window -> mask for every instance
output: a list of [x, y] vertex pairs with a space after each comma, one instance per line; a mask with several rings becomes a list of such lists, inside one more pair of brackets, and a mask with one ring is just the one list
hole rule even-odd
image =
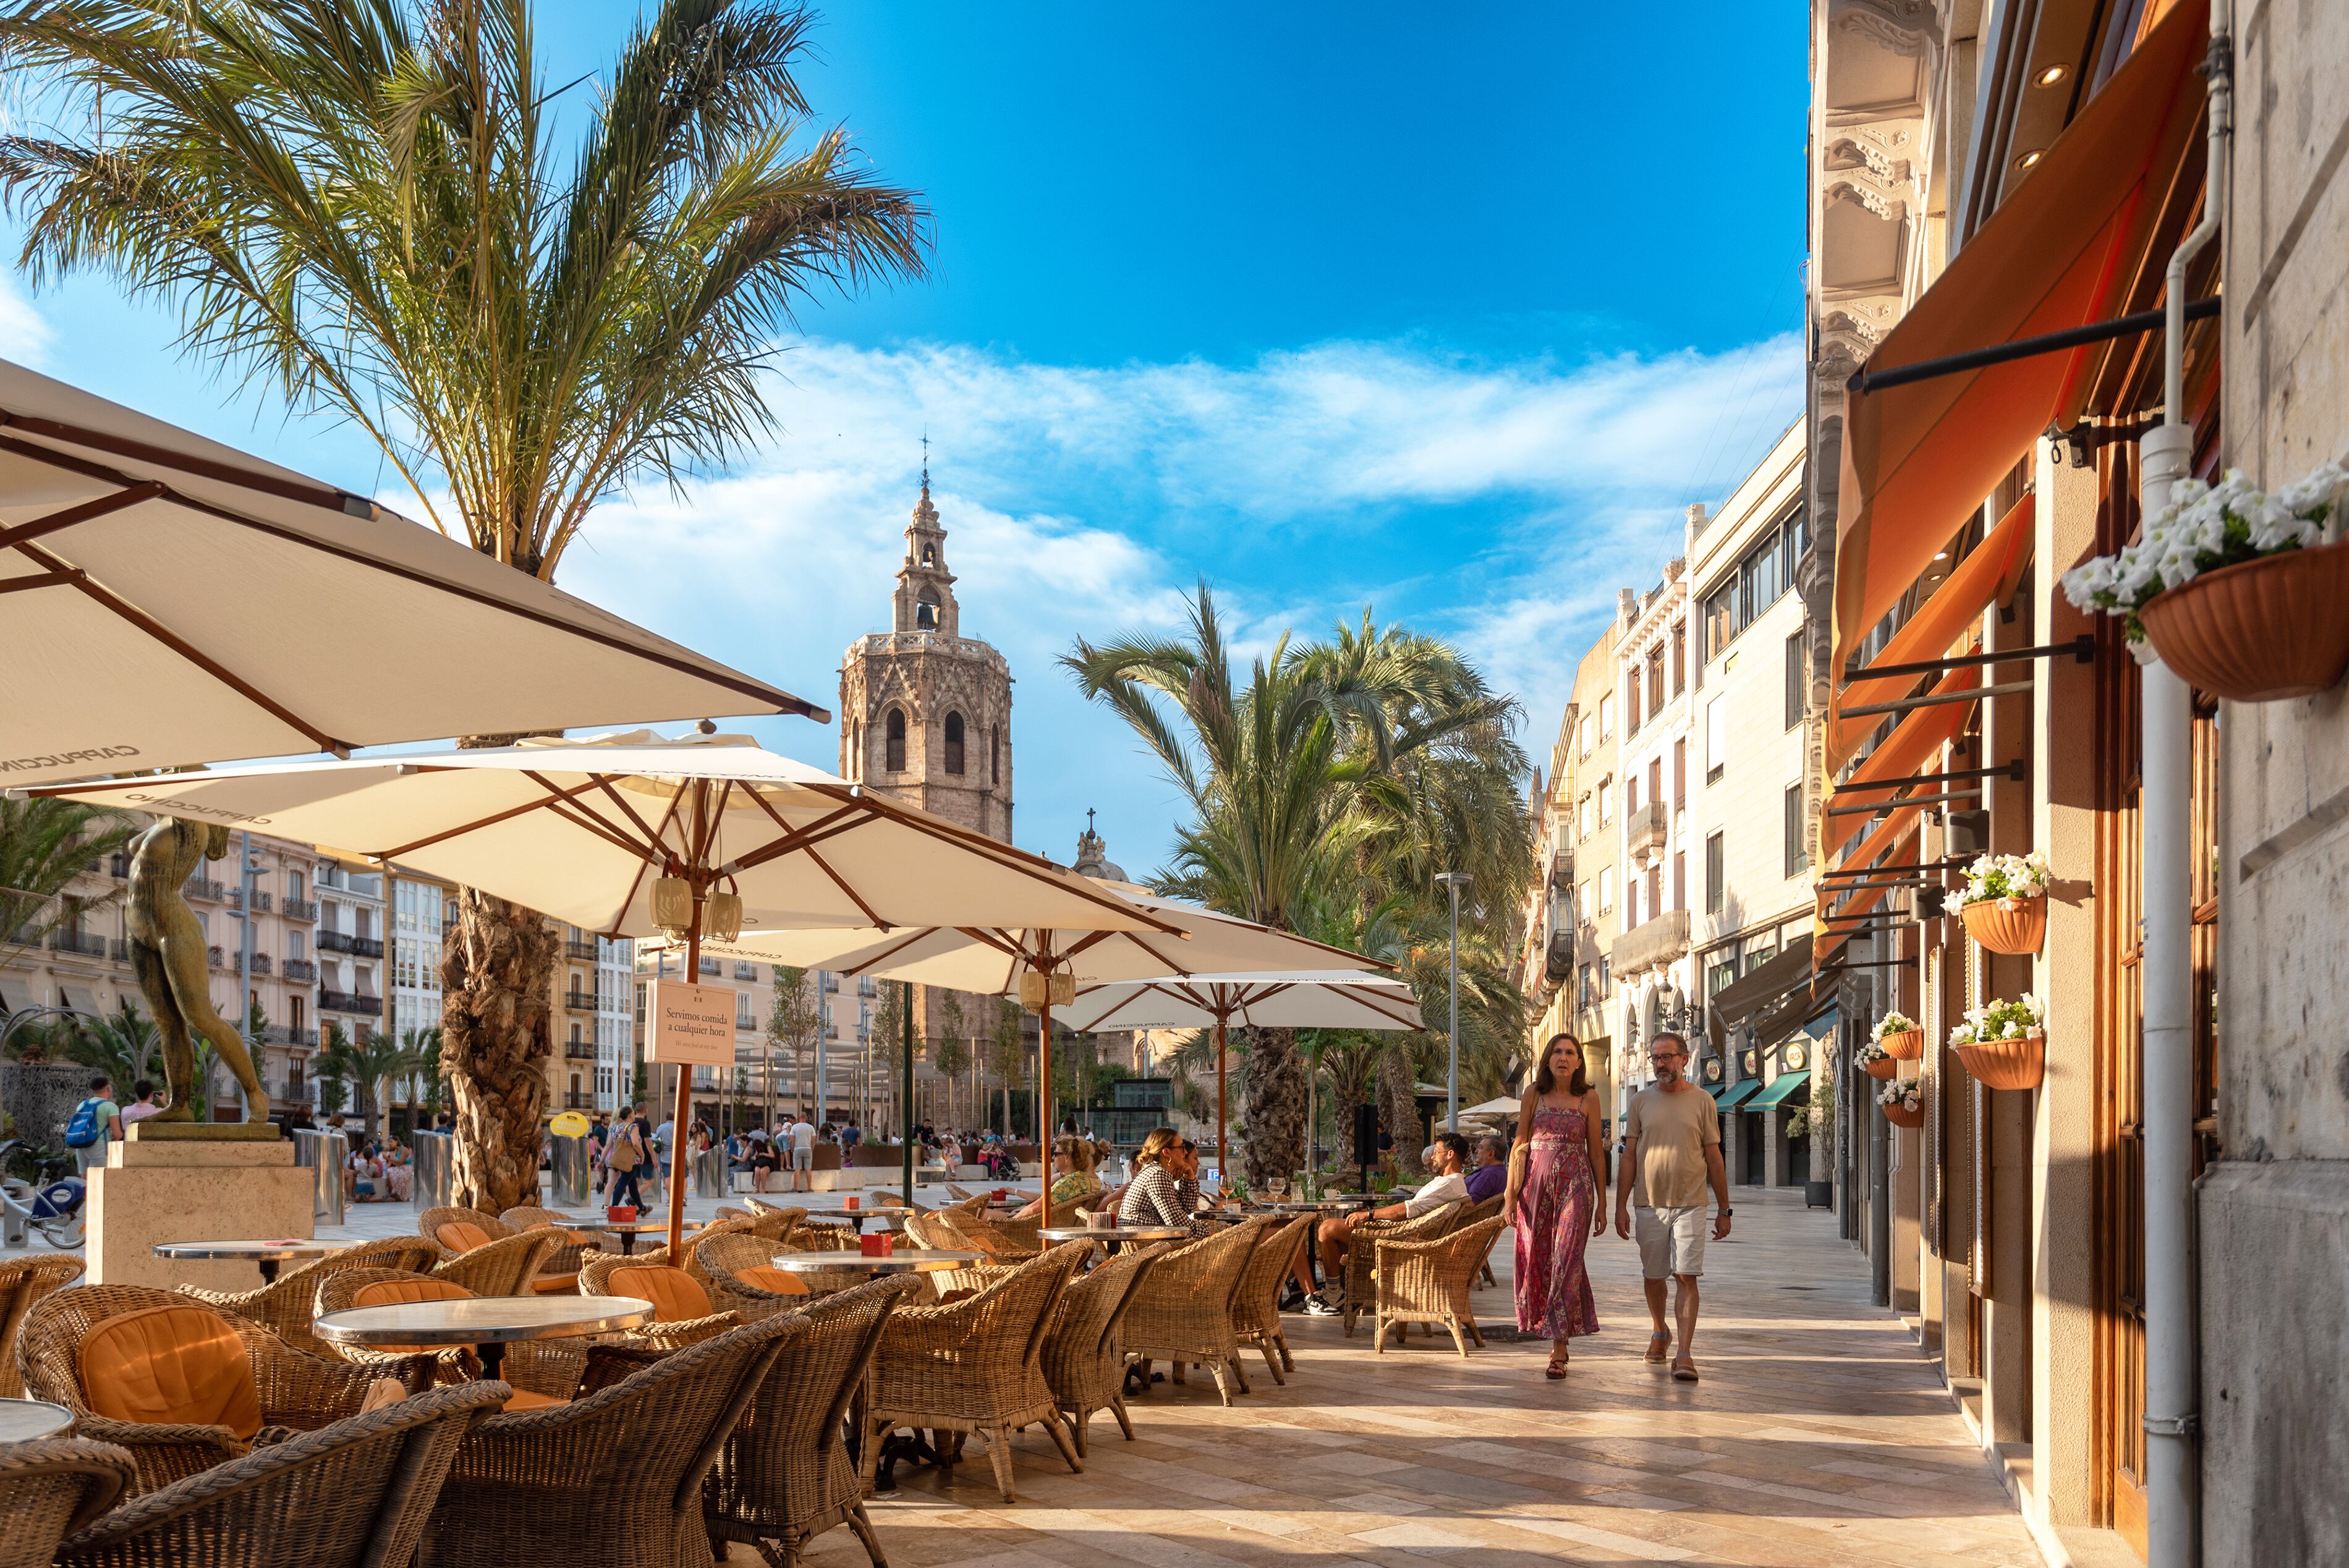
[[1663, 759], [1660, 754], [1649, 762], [1647, 797], [1652, 802], [1660, 802], [1663, 798]]
[[1636, 872], [1626, 877], [1624, 891], [1623, 928], [1627, 931], [1635, 930], [1642, 922], [1640, 880]]
[[893, 707], [888, 712], [885, 722], [885, 771], [903, 772], [906, 766], [906, 721], [903, 710]]
[[1709, 785], [1719, 780], [1723, 775], [1726, 749], [1726, 711], [1723, 698], [1716, 696], [1706, 705], [1706, 780]]
[[1671, 632], [1671, 689], [1674, 696], [1681, 695], [1686, 688], [1686, 639], [1687, 626], [1685, 620], [1674, 623]]
[[1785, 640], [1785, 727], [1791, 729], [1802, 722], [1805, 712], [1807, 683], [1805, 653], [1806, 638], [1803, 630], [1797, 630]]
[[989, 776], [991, 784], [1000, 784], [1000, 747], [999, 726], [990, 726], [990, 762]]
[[1717, 656], [1734, 637], [1793, 586], [1795, 567], [1809, 544], [1806, 512], [1799, 508], [1756, 542], [1729, 576], [1705, 595], [1703, 623], [1706, 637], [1705, 659]]
[[1609, 776], [1601, 780], [1596, 793], [1598, 799], [1599, 824], [1603, 830], [1611, 820], [1610, 803], [1613, 783], [1612, 777]]
[[1687, 740], [1683, 738], [1675, 740], [1672, 753], [1673, 799], [1675, 807], [1684, 807], [1687, 796]]
[[1705, 840], [1705, 910], [1710, 915], [1723, 913], [1725, 897], [1725, 861], [1723, 834], [1716, 830]]
[[291, 959], [299, 960], [305, 958], [306, 934], [299, 928], [288, 930], [287, 938], [286, 956]]
[[1588, 841], [1592, 831], [1592, 800], [1590, 796], [1585, 795], [1579, 800], [1578, 810], [1578, 841]]
[[1586, 879], [1578, 885], [1576, 892], [1576, 908], [1578, 919], [1587, 919], [1593, 912], [1591, 902], [1591, 883]]
[[305, 877], [300, 871], [287, 871], [286, 875], [286, 892], [289, 899], [298, 901], [304, 897]]
[[1787, 786], [1785, 797], [1784, 813], [1785, 840], [1785, 875], [1790, 879], [1803, 873], [1808, 863], [1805, 841], [1804, 789], [1801, 782]]
[[1661, 896], [1662, 889], [1662, 867], [1660, 860], [1651, 863], [1646, 874], [1646, 891], [1642, 903], [1648, 913], [1648, 917], [1652, 920], [1662, 913]]
[[1612, 737], [1614, 726], [1613, 696], [1611, 692], [1601, 696], [1599, 716], [1599, 741], [1602, 744]]
[[1660, 711], [1665, 702], [1665, 649], [1661, 644], [1650, 651], [1647, 660], [1647, 699], [1651, 714]]
[[1672, 900], [1671, 907], [1676, 910], [1684, 910], [1687, 906], [1686, 872], [1684, 851], [1676, 850], [1672, 858]]
[[1601, 869], [1599, 880], [1599, 907], [1601, 913], [1611, 912], [1614, 905], [1614, 867], [1606, 867]]
[[1586, 758], [1591, 754], [1593, 740], [1593, 718], [1587, 715], [1582, 717], [1578, 726], [1578, 757]]
[[1627, 779], [1625, 787], [1625, 805], [1627, 817], [1637, 814], [1640, 805], [1640, 781], [1636, 774]]
[[965, 724], [960, 713], [950, 713], [945, 720], [944, 732], [945, 770], [949, 775], [961, 776], [965, 770]]
[[1625, 679], [1624, 733], [1627, 738], [1636, 734], [1642, 722], [1641, 689], [1639, 674], [1634, 670]]

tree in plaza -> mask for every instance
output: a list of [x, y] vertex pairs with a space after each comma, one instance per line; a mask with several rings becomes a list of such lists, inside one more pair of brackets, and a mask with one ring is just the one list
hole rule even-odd
[[386, 1080], [421, 1070], [427, 1059], [420, 1050], [403, 1044], [388, 1034], [370, 1033], [355, 1041], [337, 1022], [328, 1022], [322, 1036], [322, 1047], [316, 1058], [317, 1071], [350, 1085], [358, 1114], [363, 1118], [363, 1135], [371, 1140], [378, 1136]]
[[[772, 428], [761, 377], [800, 301], [925, 271], [927, 218], [916, 195], [873, 180], [839, 129], [808, 134], [809, 108], [794, 77], [814, 16], [788, 0], [659, 0], [623, 44], [567, 157], [557, 142], [526, 0], [125, 0], [113, 5], [19, 5], [0, 17], [0, 43], [55, 122], [0, 138], [0, 187], [26, 227], [20, 261], [38, 284], [85, 269], [181, 304], [183, 352], [366, 431], [438, 526], [500, 562], [549, 582], [596, 503], [640, 481], [667, 481], [722, 462]], [[534, 1192], [556, 938], [539, 914], [467, 888], [444, 953], [444, 1060], [457, 1130], [453, 1202], [499, 1212]]]
[[[1155, 880], [1161, 889], [1241, 916], [1361, 951], [1376, 919], [1415, 934], [1438, 906], [1434, 872], [1457, 868], [1476, 876], [1474, 910], [1464, 908], [1464, 959], [1474, 924], [1501, 932], [1533, 872], [1521, 784], [1527, 764], [1513, 738], [1518, 708], [1447, 644], [1396, 627], [1340, 625], [1327, 643], [1294, 645], [1286, 634], [1239, 678], [1208, 587], [1200, 585], [1187, 639], [1125, 638], [1099, 647], [1081, 640], [1063, 662], [1088, 695], [1112, 707], [1137, 732], [1191, 807], [1171, 866]], [[1303, 1157], [1308, 1085], [1293, 1029], [1246, 1029], [1245, 1173], [1252, 1184], [1296, 1170]]]
[[988, 1065], [1001, 1085], [1002, 1130], [1008, 1139], [1015, 1131], [1012, 1118], [1012, 1094], [1015, 1083], [1024, 1080], [1027, 1054], [1025, 1047], [1022, 1013], [1019, 1005], [1008, 998], [997, 997], [995, 1017], [987, 1041]]
[[792, 1053], [795, 1103], [803, 1104], [798, 1065], [805, 1052], [812, 1050], [823, 1023], [821, 998], [812, 971], [778, 965], [774, 970], [774, 983], [770, 1015], [765, 1029], [767, 1055], [767, 1118], [770, 1128], [777, 1122], [774, 1085], [776, 1060], [785, 1051]]
[[97, 1018], [74, 1015], [60, 1053], [68, 1059], [108, 1074], [116, 1089], [118, 1099], [127, 1102], [133, 1083], [150, 1077], [160, 1048], [160, 1032], [135, 1003], [127, 998], [120, 1000], [113, 1013]]
[[933, 1059], [946, 1085], [948, 1097], [947, 1120], [959, 1124], [965, 1119], [957, 1091], [959, 1075], [970, 1066], [972, 1054], [965, 1032], [968, 1025], [960, 992], [946, 990], [940, 1003], [941, 1035], [934, 1046]]
[[123, 851], [142, 828], [130, 818], [117, 812], [59, 799], [0, 799], [0, 968], [5, 968], [71, 919], [76, 913], [105, 908], [124, 898], [128, 883], [69, 901], [61, 896], [77, 877], [106, 857]]
[[[902, 1037], [901, 1031], [905, 1016], [904, 987], [895, 983], [881, 984], [868, 1033], [868, 1050], [872, 1058], [890, 1064], [890, 1081], [896, 1086], [900, 1097], [909, 1087], [897, 1081], [901, 1076]], [[885, 1105], [875, 1109], [874, 1115], [886, 1118], [891, 1134], [901, 1130], [905, 1118], [902, 1099], [892, 1115], [892, 1108]]]

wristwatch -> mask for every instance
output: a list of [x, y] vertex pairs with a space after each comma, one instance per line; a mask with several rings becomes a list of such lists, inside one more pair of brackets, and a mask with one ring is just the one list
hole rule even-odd
[[1724, 1207], [1717, 1210], [1717, 1214], [1721, 1217], [1733, 1217], [1734, 1209]]

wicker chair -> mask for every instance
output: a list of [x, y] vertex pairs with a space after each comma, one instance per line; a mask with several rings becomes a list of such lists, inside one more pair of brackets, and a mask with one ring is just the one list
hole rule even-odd
[[340, 1359], [332, 1348], [316, 1338], [310, 1329], [319, 1282], [340, 1270], [354, 1268], [388, 1268], [417, 1273], [430, 1269], [439, 1253], [419, 1237], [401, 1237], [359, 1243], [282, 1274], [273, 1283], [252, 1291], [232, 1292], [181, 1285], [175, 1288], [180, 1295], [264, 1326], [284, 1342], [323, 1359]]
[[1223, 1405], [1229, 1406], [1234, 1389], [1245, 1394], [1249, 1389], [1237, 1360], [1238, 1338], [1235, 1305], [1248, 1261], [1272, 1216], [1261, 1215], [1244, 1219], [1214, 1234], [1177, 1245], [1161, 1256], [1138, 1290], [1123, 1325], [1125, 1347], [1146, 1375], [1151, 1357], [1168, 1358], [1179, 1383], [1189, 1365], [1204, 1365], [1214, 1376]]
[[1413, 1218], [1383, 1222], [1365, 1222], [1353, 1229], [1345, 1263], [1344, 1334], [1350, 1338], [1359, 1316], [1371, 1311], [1376, 1289], [1373, 1273], [1376, 1244], [1381, 1241], [1420, 1241], [1438, 1239], [1450, 1228], [1459, 1205], [1455, 1202]]
[[[99, 1323], [126, 1313], [188, 1303], [182, 1295], [129, 1285], [99, 1284], [56, 1292], [36, 1304], [26, 1318], [17, 1350], [27, 1395], [63, 1406], [74, 1413], [78, 1435], [119, 1445], [132, 1453], [143, 1491], [243, 1455], [251, 1446], [224, 1427], [207, 1425], [147, 1425], [109, 1418], [91, 1411], [79, 1378], [78, 1352], [84, 1336]], [[359, 1412], [374, 1381], [395, 1377], [413, 1392], [430, 1387], [434, 1362], [422, 1355], [365, 1367], [298, 1351], [251, 1319], [222, 1314], [242, 1341], [253, 1374], [264, 1425], [312, 1430]]]
[[18, 1333], [26, 1313], [36, 1301], [83, 1274], [85, 1266], [81, 1258], [65, 1255], [42, 1255], [0, 1263], [0, 1398], [22, 1398], [25, 1392], [16, 1351]]
[[1277, 1384], [1285, 1385], [1285, 1370], [1294, 1370], [1295, 1362], [1284, 1337], [1278, 1305], [1286, 1283], [1312, 1233], [1316, 1217], [1309, 1214], [1266, 1226], [1243, 1274], [1234, 1303], [1233, 1316], [1239, 1343], [1259, 1348]]
[[134, 1498], [63, 1543], [56, 1561], [71, 1568], [141, 1568], [165, 1563], [200, 1568], [366, 1568], [407, 1563], [467, 1431], [505, 1395], [505, 1386], [492, 1381], [439, 1389], [288, 1439]]
[[548, 1228], [514, 1233], [446, 1259], [430, 1271], [437, 1276], [462, 1285], [476, 1296], [492, 1297], [534, 1295], [533, 1284], [552, 1256], [568, 1246], [563, 1235]]
[[1413, 1323], [1443, 1324], [1450, 1332], [1462, 1358], [1467, 1356], [1467, 1339], [1473, 1337], [1479, 1347], [1485, 1346], [1470, 1298], [1471, 1282], [1503, 1224], [1495, 1213], [1442, 1238], [1424, 1241], [1381, 1240], [1375, 1243], [1377, 1295], [1373, 1321], [1373, 1352], [1383, 1352], [1387, 1328]]
[[564, 1243], [544, 1261], [531, 1285], [535, 1294], [570, 1294], [576, 1291], [576, 1275], [583, 1257], [592, 1253], [604, 1251], [598, 1237], [566, 1229], [566, 1222], [573, 1217], [539, 1206], [519, 1206], [502, 1211], [499, 1221], [520, 1233], [547, 1227], [564, 1238]]
[[[1499, 1215], [1506, 1197], [1505, 1193], [1461, 1206], [1445, 1234], [1451, 1234], [1492, 1217]], [[1472, 1289], [1478, 1284], [1496, 1284], [1496, 1281], [1491, 1271], [1488, 1253], [1479, 1264], [1478, 1269], [1472, 1278]]]
[[809, 1304], [811, 1291], [803, 1280], [773, 1269], [773, 1259], [782, 1247], [754, 1233], [739, 1233], [719, 1236], [695, 1248], [695, 1256], [707, 1278], [714, 1306], [733, 1313], [743, 1322], [755, 1321], [780, 1312], [797, 1311]]
[[[575, 1339], [553, 1338], [517, 1342], [507, 1346], [500, 1375], [523, 1398], [512, 1402], [518, 1408], [573, 1398], [580, 1384], [587, 1362], [588, 1346]], [[388, 1270], [348, 1270], [321, 1282], [316, 1304], [319, 1315], [371, 1305], [369, 1286], [396, 1284], [417, 1277]], [[434, 1362], [436, 1381], [445, 1385], [478, 1380], [482, 1365], [472, 1346], [449, 1346], [427, 1351]], [[414, 1356], [367, 1346], [328, 1342], [339, 1357], [357, 1366], [377, 1367], [380, 1375], [398, 1375], [398, 1369], [413, 1361]], [[429, 1283], [468, 1297], [473, 1293], [437, 1276]]]
[[[657, 1249], [653, 1253], [625, 1256], [608, 1254], [586, 1260], [580, 1276], [580, 1294], [585, 1296], [634, 1296], [646, 1300], [646, 1293], [612, 1283], [616, 1274], [629, 1270], [669, 1270], [676, 1278], [676, 1295], [689, 1296], [697, 1292], [708, 1302], [708, 1288], [688, 1272], [669, 1264], [666, 1249]], [[623, 1331], [620, 1341], [670, 1351], [717, 1337], [740, 1326], [742, 1320], [730, 1309], [661, 1318], [634, 1329]]]
[[442, 1256], [454, 1255], [459, 1250], [440, 1243], [439, 1233], [442, 1225], [452, 1222], [470, 1223], [481, 1229], [491, 1241], [502, 1240], [515, 1233], [515, 1229], [496, 1216], [486, 1212], [460, 1206], [436, 1206], [424, 1211], [418, 1220], [418, 1232], [440, 1247]]
[[1112, 1412], [1129, 1442], [1134, 1435], [1123, 1397], [1124, 1354], [1120, 1329], [1137, 1291], [1151, 1268], [1168, 1249], [1167, 1243], [1130, 1248], [1072, 1282], [1065, 1292], [1043, 1348], [1043, 1370], [1058, 1406], [1068, 1416], [1080, 1458], [1087, 1456], [1090, 1415], [1104, 1408]]
[[[1032, 1423], [1042, 1423], [1074, 1472], [1083, 1465], [1059, 1415], [1056, 1398], [1041, 1370], [1041, 1347], [1060, 1299], [1090, 1244], [1071, 1243], [1047, 1253], [965, 1301], [898, 1309], [885, 1329], [873, 1375], [860, 1458], [864, 1479], [873, 1480], [883, 1439], [893, 1427], [903, 1425], [945, 1434], [987, 1433], [993, 1472], [1006, 1502], [1013, 1501], [1010, 1434]], [[948, 1465], [959, 1455], [958, 1443], [947, 1451]]]
[[1045, 1245], [1039, 1233], [1048, 1223], [1055, 1229], [1081, 1222], [1077, 1218], [1079, 1210], [1098, 1195], [1089, 1194], [1049, 1205], [1046, 1215], [991, 1222], [990, 1229], [1008, 1247], [1035, 1251]]
[[[999, 1249], [989, 1260], [951, 1268], [924, 1270], [918, 1276], [938, 1299], [957, 1299], [986, 1289], [1039, 1254]], [[945, 1212], [907, 1217], [905, 1236], [913, 1245], [927, 1249], [983, 1251], [965, 1231], [954, 1225]]]
[[50, 1439], [0, 1445], [0, 1568], [48, 1568], [59, 1542], [105, 1512], [137, 1480], [132, 1456], [117, 1446], [77, 1439]]
[[859, 1284], [795, 1315], [780, 1355], [727, 1439], [702, 1488], [705, 1522], [713, 1543], [736, 1540], [756, 1544], [772, 1563], [799, 1563], [810, 1540], [843, 1522], [854, 1528], [876, 1568], [886, 1563], [863, 1504], [863, 1483], [841, 1438], [853, 1398], [864, 1388], [890, 1314], [917, 1285], [903, 1276]]
[[481, 1422], [463, 1443], [426, 1528], [420, 1560], [431, 1568], [677, 1568], [711, 1563], [703, 1512], [703, 1480], [801, 1318], [784, 1314], [656, 1358], [616, 1383], [545, 1410], [493, 1415]]

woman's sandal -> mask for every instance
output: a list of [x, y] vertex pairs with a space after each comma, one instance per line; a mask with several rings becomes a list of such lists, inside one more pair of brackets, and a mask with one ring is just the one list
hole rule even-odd
[[1568, 1356], [1565, 1353], [1553, 1353], [1548, 1360], [1545, 1375], [1546, 1378], [1551, 1380], [1561, 1380], [1565, 1378], [1568, 1364]]
[[1671, 1341], [1671, 1336], [1669, 1331], [1660, 1331], [1652, 1333], [1643, 1358], [1648, 1364], [1661, 1365], [1666, 1363]]

